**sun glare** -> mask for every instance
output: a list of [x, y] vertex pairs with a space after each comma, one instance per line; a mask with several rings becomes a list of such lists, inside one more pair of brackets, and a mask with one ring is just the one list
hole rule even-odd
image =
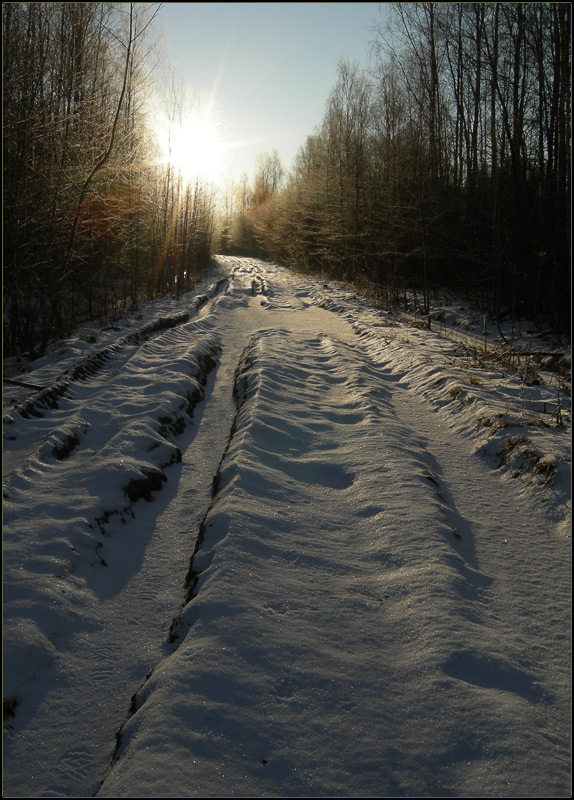
[[158, 133], [159, 143], [162, 150], [162, 159], [163, 163], [172, 165], [181, 175], [185, 182], [193, 182], [197, 179], [203, 182], [217, 184], [223, 181], [226, 164], [226, 148], [222, 139], [221, 129], [210, 107], [200, 110], [193, 110], [178, 124], [169, 124], [165, 121], [159, 126]]

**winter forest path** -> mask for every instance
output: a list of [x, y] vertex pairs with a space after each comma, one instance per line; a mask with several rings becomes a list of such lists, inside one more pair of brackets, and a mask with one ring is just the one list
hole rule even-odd
[[[220, 350], [190, 424], [177, 439], [182, 461], [169, 467], [167, 482], [151, 503], [135, 502], [133, 520], [109, 519], [98, 551], [102, 564], [85, 565], [79, 575], [90, 589], [83, 613], [93, 623], [72, 634], [50, 676], [6, 746], [9, 796], [90, 796], [115, 797], [140, 796], [503, 796], [560, 796], [568, 782], [569, 662], [563, 633], [568, 627], [569, 598], [554, 591], [570, 582], [569, 549], [548, 523], [473, 453], [445, 416], [431, 408], [388, 361], [380, 341], [359, 337], [349, 318], [318, 307], [314, 283], [251, 260], [228, 258], [229, 286], [202, 308], [192, 330], [217, 337]], [[16, 764], [36, 764], [36, 770], [16, 769]]]
[[[184, 582], [202, 519], [210, 503], [213, 480], [229, 439], [231, 426], [237, 409], [233, 399], [234, 377], [244, 350], [253, 335], [271, 323], [269, 313], [262, 309], [258, 270], [239, 268], [227, 295], [222, 294], [207, 302], [200, 311], [200, 321], [208, 318], [214, 305], [221, 304], [216, 329], [222, 344], [216, 369], [207, 378], [204, 400], [194, 409], [194, 420], [177, 442], [183, 453], [182, 464], [172, 466], [168, 484], [149, 507], [136, 506], [134, 521], [130, 524], [111, 518], [99, 555], [104, 569], [90, 564], [82, 577], [94, 587], [99, 599], [91, 630], [78, 632], [65, 647], [62, 661], [53, 667], [52, 691], [30, 704], [37, 707], [34, 723], [5, 745], [7, 757], [25, 763], [31, 759], [40, 765], [38, 783], [33, 772], [19, 775], [25, 787], [20, 795], [15, 784], [16, 796], [54, 795], [81, 796], [95, 792], [102, 778], [103, 766], [111, 759], [115, 746], [115, 734], [125, 721], [132, 695], [144, 681], [147, 673], [164, 657], [164, 649], [172, 620], [184, 595]], [[276, 315], [284, 323], [294, 322], [301, 332], [310, 325], [300, 322], [290, 305], [287, 310], [279, 308]], [[124, 360], [114, 364], [84, 391], [92, 397], [95, 384], [108, 380], [110, 371], [120, 374]], [[332, 313], [316, 310], [327, 327], [338, 322]], [[301, 316], [311, 303], [298, 299], [294, 303]], [[42, 783], [46, 769], [53, 772], [54, 781], [47, 786]], [[97, 696], [97, 709], [86, 705], [86, 697]], [[57, 730], [57, 736], [45, 737], [46, 730]]]

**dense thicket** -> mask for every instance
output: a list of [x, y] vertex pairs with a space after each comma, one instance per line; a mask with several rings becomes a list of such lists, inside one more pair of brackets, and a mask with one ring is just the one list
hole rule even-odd
[[422, 312], [428, 312], [429, 293], [434, 285], [448, 285], [486, 297], [495, 313], [551, 314], [558, 325], [568, 326], [570, 312], [571, 28], [569, 3], [423, 3], [394, 3], [389, 27], [375, 30], [370, 70], [343, 62], [318, 130], [306, 139], [284, 188], [257, 202], [254, 192], [248, 213], [243, 215], [257, 244], [273, 257], [321, 268], [331, 274], [369, 283], [390, 300], [403, 298], [406, 285], [415, 288]]
[[213, 198], [202, 184], [184, 185], [170, 164], [157, 165], [142, 114], [152, 72], [153, 43], [149, 35], [158, 4], [121, 4], [105, 2], [19, 3], [3, 3], [3, 274], [4, 354], [41, 354], [51, 339], [62, 337], [78, 322], [111, 314], [154, 294], [185, 288], [211, 254], [213, 231]]

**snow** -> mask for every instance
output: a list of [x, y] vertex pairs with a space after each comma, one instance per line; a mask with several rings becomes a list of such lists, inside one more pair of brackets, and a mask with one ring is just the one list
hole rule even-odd
[[25, 371], [15, 363], [10, 379], [44, 388], [39, 391], [4, 381], [4, 797], [191, 797], [380, 796], [570, 797], [571, 430], [569, 350], [523, 329], [512, 332], [525, 353], [520, 359], [482, 314], [445, 297], [432, 311], [429, 331], [414, 316], [382, 311], [354, 291], [254, 259], [221, 257], [213, 274], [190, 294], [153, 301], [105, 330], [93, 322]]

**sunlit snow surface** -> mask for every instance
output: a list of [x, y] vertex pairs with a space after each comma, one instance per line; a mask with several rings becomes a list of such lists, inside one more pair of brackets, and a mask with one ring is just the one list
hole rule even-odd
[[569, 358], [564, 346], [515, 329], [528, 356], [514, 362], [496, 329], [458, 302], [434, 307], [430, 331], [411, 324], [415, 318], [376, 310], [348, 287], [327, 284], [257, 260], [221, 257], [212, 277], [183, 298], [157, 300], [109, 329], [85, 328], [28, 371], [9, 375], [44, 391], [4, 383], [4, 796], [193, 797], [570, 796], [571, 419]]

